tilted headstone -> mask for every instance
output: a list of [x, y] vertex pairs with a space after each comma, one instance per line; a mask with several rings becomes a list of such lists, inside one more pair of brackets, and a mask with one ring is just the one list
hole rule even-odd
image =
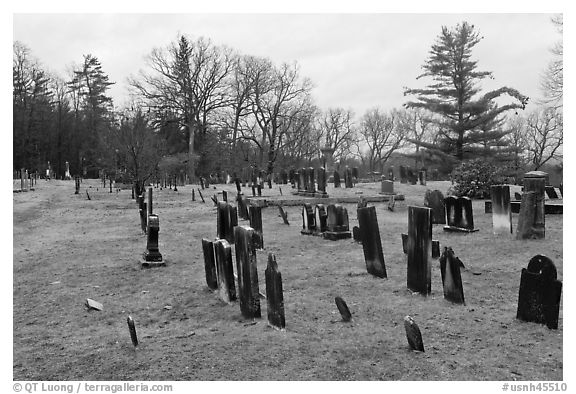
[[450, 196], [445, 198], [445, 203], [447, 224], [443, 229], [447, 231], [468, 232], [474, 232], [479, 230], [474, 228], [472, 201], [469, 197], [460, 197]]
[[357, 209], [357, 214], [362, 240], [363, 248], [367, 270], [371, 274], [383, 278], [387, 277], [385, 264], [376, 213], [376, 210], [374, 206]]
[[301, 231], [302, 234], [311, 235], [316, 231], [317, 226], [316, 226], [314, 210], [311, 204], [305, 203], [302, 209], [302, 213], [303, 227]]
[[345, 188], [353, 188], [352, 171], [349, 167], [346, 167], [345, 170], [345, 176], [344, 174], [345, 180]]
[[445, 200], [443, 195], [441, 191], [437, 190], [426, 190], [424, 200], [424, 206], [432, 209], [432, 224], [446, 224], [446, 215]]
[[541, 255], [536, 255], [530, 261], [526, 269], [522, 268], [518, 302], [517, 318], [524, 321], [544, 324], [551, 329], [557, 329], [560, 303], [562, 288], [562, 282], [557, 279], [557, 273], [555, 265], [548, 257]]
[[281, 272], [279, 271], [275, 256], [271, 253], [269, 253], [267, 267], [265, 271], [266, 288], [267, 310], [268, 321], [271, 326], [280, 329], [285, 328], [285, 319], [283, 294], [282, 279]]
[[327, 229], [327, 221], [328, 215], [326, 211], [326, 207], [322, 204], [317, 204], [315, 208], [315, 218], [317, 226], [317, 231], [321, 233], [323, 233], [328, 230]]
[[202, 238], [202, 247], [204, 259], [204, 263], [206, 280], [207, 285], [210, 289], [215, 290], [218, 288], [218, 282], [217, 271], [215, 262], [214, 243], [208, 239]]
[[136, 332], [135, 323], [132, 317], [130, 316], [127, 317], [127, 322], [129, 329], [131, 340], [134, 346], [137, 346], [138, 344], [137, 334]]
[[400, 182], [404, 184], [406, 184], [408, 181], [406, 167], [401, 165], [399, 168], [400, 174]]
[[427, 296], [431, 291], [431, 249], [432, 233], [431, 212], [431, 208], [408, 206], [408, 232], [407, 287], [411, 290]]
[[518, 222], [516, 230], [516, 240], [527, 239], [540, 239], [545, 237], [544, 229], [541, 225], [541, 223], [537, 223], [538, 209], [537, 196], [537, 192], [526, 192], [522, 194], [521, 204], [518, 218]]
[[287, 214], [284, 210], [282, 206], [278, 205], [280, 216], [282, 217], [283, 221], [284, 224], [288, 225], [291, 223], [289, 223]]
[[326, 209], [327, 214], [326, 223], [326, 229], [323, 234], [324, 238], [331, 240], [337, 240], [351, 238], [352, 236], [349, 227], [349, 219], [347, 209], [343, 206], [339, 204], [329, 204]]
[[263, 240], [263, 234], [262, 215], [261, 206], [250, 206], [249, 211], [250, 223], [250, 227], [254, 228], [255, 234], [255, 245], [256, 249], [263, 249], [264, 245]]
[[340, 188], [341, 186], [341, 182], [340, 175], [338, 171], [334, 171], [333, 176], [334, 188]]
[[165, 263], [163, 261], [162, 255], [159, 251], [158, 243], [159, 235], [159, 219], [157, 215], [153, 214], [150, 214], [147, 219], [148, 224], [147, 229], [147, 246], [145, 251], [143, 257], [142, 267], [147, 268], [158, 266], [165, 266]]
[[213, 242], [217, 280], [217, 285], [219, 297], [225, 302], [229, 303], [237, 299], [236, 293], [232, 257], [231, 245], [225, 240], [221, 239]]
[[335, 296], [335, 302], [337, 307], [344, 322], [348, 322], [352, 320], [352, 316], [346, 303], [341, 297], [337, 296], [336, 298]]
[[404, 319], [404, 324], [407, 340], [409, 345], [412, 350], [425, 352], [422, 337], [420, 330], [418, 326], [412, 317], [406, 316]]
[[236, 242], [235, 247], [236, 261], [238, 280], [238, 291], [241, 313], [246, 318], [257, 318], [261, 317], [257, 266], [256, 251], [254, 244], [254, 231], [251, 227], [245, 226], [238, 226], [234, 229]]
[[493, 230], [494, 234], [510, 234], [513, 232], [512, 225], [512, 214], [510, 202], [510, 187], [507, 185], [491, 185], [491, 194], [492, 212]]
[[381, 192], [379, 193], [386, 194], [393, 194], [394, 192], [394, 185], [393, 181], [384, 179], [384, 176], [382, 176], [381, 183]]
[[202, 202], [205, 203], [204, 197], [203, 196], [200, 190], [201, 189], [197, 189], [197, 190]]
[[444, 296], [445, 299], [454, 303], [465, 304], [460, 268], [459, 259], [456, 258], [451, 247], [445, 247], [440, 260], [441, 275], [442, 279]]

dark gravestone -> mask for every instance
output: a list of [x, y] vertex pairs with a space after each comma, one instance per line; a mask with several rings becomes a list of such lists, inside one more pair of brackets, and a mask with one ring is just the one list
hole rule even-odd
[[336, 298], [335, 296], [335, 302], [338, 309], [344, 322], [348, 322], [352, 320], [352, 316], [346, 303], [341, 297], [337, 296]]
[[418, 292], [424, 295], [429, 295], [431, 291], [431, 265], [430, 261], [431, 255], [432, 228], [431, 217], [431, 208], [408, 206], [408, 245], [407, 286], [410, 290]]
[[513, 232], [512, 227], [512, 214], [510, 202], [510, 187], [507, 185], [492, 185], [491, 188], [492, 216], [494, 234], [510, 234]]
[[385, 264], [376, 213], [376, 210], [374, 206], [357, 209], [357, 215], [359, 223], [360, 231], [362, 235], [362, 242], [366, 265], [368, 273], [383, 278], [387, 277]]
[[382, 176], [381, 183], [381, 189], [380, 193], [385, 194], [393, 194], [394, 192], [394, 186], [393, 181], [384, 179], [384, 176]]
[[234, 244], [234, 227], [238, 225], [237, 208], [226, 202], [222, 201], [217, 203], [217, 237], [220, 239], [226, 239], [229, 243]]
[[545, 187], [548, 175], [546, 173], [539, 171], [533, 171], [525, 174], [524, 179], [524, 193], [531, 192], [535, 192], [534, 203], [534, 218], [532, 224], [533, 231], [530, 238], [537, 239], [541, 239], [545, 238]]
[[278, 205], [280, 216], [282, 217], [283, 221], [284, 224], [289, 225], [288, 217], [286, 212], [284, 210], [282, 206]]
[[148, 193], [147, 210], [147, 214], [148, 216], [153, 214], [153, 190], [150, 186], [150, 188], [148, 188]]
[[80, 186], [80, 179], [77, 175], [75, 178], [75, 194], [79, 194]]
[[228, 198], [227, 191], [222, 191], [222, 198], [224, 202], [228, 202]]
[[296, 182], [296, 172], [293, 168], [289, 170], [288, 175], [288, 180], [293, 186]]
[[322, 233], [323, 233], [328, 230], [327, 229], [327, 220], [328, 216], [326, 211], [326, 207], [322, 204], [317, 204], [315, 208], [315, 218], [317, 226], [317, 232]]
[[132, 342], [134, 346], [137, 346], [138, 344], [137, 334], [136, 332], [135, 323], [132, 317], [130, 316], [127, 317], [127, 322], [131, 339]]
[[206, 278], [206, 283], [210, 289], [215, 290], [218, 288], [218, 282], [217, 271], [215, 261], [214, 245], [213, 242], [207, 239], [203, 238], [202, 241], [202, 247], [204, 259], [205, 272]]
[[242, 194], [238, 194], [236, 199], [237, 203], [238, 215], [241, 219], [248, 220], [249, 220], [248, 202], [245, 200]]
[[393, 181], [395, 180], [394, 175], [394, 168], [392, 165], [388, 170], [388, 178], [389, 180]]
[[280, 183], [283, 184], [288, 184], [288, 172], [287, 174], [286, 170], [282, 169], [280, 172]]
[[424, 347], [422, 337], [420, 330], [418, 326], [415, 322], [412, 317], [406, 316], [404, 319], [404, 324], [407, 340], [409, 345], [412, 350], [420, 351], [424, 352]]
[[472, 201], [471, 199], [467, 197], [460, 197], [450, 196], [444, 199], [446, 211], [447, 226], [443, 229], [447, 231], [468, 232], [474, 232], [479, 230], [474, 229]]
[[219, 296], [224, 302], [229, 303], [236, 300], [236, 292], [233, 268], [231, 247], [229, 243], [224, 239], [214, 241], [213, 245], [214, 249], [215, 261], [217, 277], [217, 285]]
[[346, 167], [345, 170], [345, 176], [344, 174], [345, 180], [345, 188], [353, 188], [352, 170], [348, 167]]
[[352, 175], [353, 183], [357, 183], [357, 181], [359, 178], [359, 171], [357, 167], [353, 167], [351, 171], [352, 171]]
[[444, 298], [449, 301], [460, 304], [465, 304], [460, 268], [459, 259], [456, 258], [451, 247], [445, 247], [441, 257], [439, 258], [443, 285]]
[[335, 188], [340, 188], [341, 186], [341, 182], [340, 175], [338, 171], [334, 171], [333, 177], [334, 185]]
[[197, 189], [197, 190], [202, 202], [205, 203], [204, 197], [203, 196], [200, 190], [201, 189]]
[[261, 316], [259, 296], [258, 277], [256, 255], [256, 250], [254, 246], [254, 230], [246, 226], [237, 226], [234, 231], [236, 240], [235, 249], [238, 280], [238, 289], [241, 313], [246, 318], [254, 319]]
[[326, 171], [324, 168], [320, 167], [317, 171], [317, 181], [318, 191], [322, 196], [327, 195], [326, 190]]
[[192, 200], [194, 203], [195, 199], [195, 191], [196, 190], [192, 189]]
[[143, 257], [142, 267], [147, 268], [158, 266], [165, 266], [165, 264], [162, 260], [162, 256], [160, 252], [158, 247], [159, 229], [159, 219], [157, 215], [151, 214], [153, 215], [148, 215], [147, 222], [148, 222], [147, 231], [147, 246], [145, 251]]
[[362, 241], [362, 237], [359, 226], [354, 226], [352, 232], [354, 241], [361, 243]]
[[556, 268], [551, 260], [545, 256], [540, 255], [536, 255], [529, 262], [527, 269], [522, 268], [518, 302], [517, 318], [524, 321], [544, 324], [551, 329], [557, 329], [561, 294], [562, 290], [562, 282], [558, 281]]
[[141, 226], [142, 232], [145, 233], [147, 232], [147, 204], [144, 200], [142, 196], [141, 198], [141, 202], [139, 210]]
[[406, 167], [401, 165], [399, 170], [400, 172], [400, 182], [404, 184], [408, 183], [407, 182], [407, 174]]
[[307, 203], [303, 205], [302, 212], [303, 227], [301, 231], [301, 234], [309, 235], [313, 234], [316, 230], [316, 226], [314, 210], [311, 204]]
[[240, 195], [241, 193], [241, 186], [240, 182], [238, 178], [237, 179], [236, 177], [235, 182], [237, 193], [237, 195]]
[[285, 320], [283, 294], [282, 277], [277, 264], [275, 256], [271, 253], [268, 254], [268, 263], [265, 272], [267, 307], [267, 311], [268, 321], [271, 326], [280, 329], [285, 328]]
[[298, 178], [299, 182], [298, 183], [298, 190], [299, 192], [304, 191], [307, 189], [307, 172], [305, 168], [301, 168], [298, 173]]
[[263, 234], [262, 217], [261, 206], [250, 206], [249, 211], [250, 223], [250, 227], [254, 228], [255, 234], [255, 245], [256, 249], [263, 249], [264, 244], [263, 243]]
[[446, 224], [446, 215], [445, 200], [443, 195], [441, 191], [437, 190], [426, 190], [424, 200], [424, 206], [432, 209], [432, 224]]
[[324, 238], [331, 240], [335, 240], [351, 238], [352, 235], [349, 229], [349, 221], [347, 209], [341, 205], [337, 204], [329, 204], [327, 210], [326, 229], [323, 234]]
[[306, 191], [311, 194], [315, 193], [316, 187], [315, 183], [314, 168], [310, 166], [307, 170], [307, 176], [308, 180], [307, 187]]

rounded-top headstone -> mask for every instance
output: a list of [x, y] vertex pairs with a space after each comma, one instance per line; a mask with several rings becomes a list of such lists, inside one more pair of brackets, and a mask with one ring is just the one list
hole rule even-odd
[[404, 324], [406, 335], [409, 345], [412, 350], [420, 351], [424, 352], [424, 347], [422, 339], [421, 333], [418, 326], [412, 317], [406, 316], [404, 319]]
[[545, 256], [541, 255], [535, 255], [529, 262], [527, 269], [530, 272], [534, 273], [538, 273], [549, 279], [554, 280], [557, 278], [557, 271], [555, 266], [551, 259]]

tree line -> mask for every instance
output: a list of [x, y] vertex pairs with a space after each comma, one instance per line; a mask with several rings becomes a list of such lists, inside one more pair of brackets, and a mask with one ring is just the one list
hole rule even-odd
[[[351, 109], [340, 107], [321, 109], [312, 100], [313, 82], [302, 75], [297, 63], [274, 64], [270, 59], [241, 54], [228, 47], [213, 44], [209, 39], [180, 35], [165, 47], [153, 49], [147, 57], [145, 67], [129, 78], [130, 102], [118, 108], [107, 93], [112, 84], [97, 57], [90, 54], [84, 55], [81, 63], [70, 67], [66, 78], [48, 72], [23, 43], [15, 42], [13, 46], [13, 169], [25, 168], [43, 173], [49, 163], [56, 177], [63, 177], [67, 161], [72, 174], [96, 177], [104, 171], [111, 176], [142, 185], [154, 177], [187, 175], [191, 179], [223, 171], [240, 176], [247, 169], [260, 169], [271, 174], [281, 169], [321, 163], [322, 152], [330, 151], [337, 165], [356, 164], [368, 172], [381, 171], [392, 155], [399, 154], [414, 159], [416, 166], [437, 168], [447, 174], [456, 164], [469, 159], [486, 158], [507, 168], [513, 173], [528, 169], [540, 169], [544, 164], [562, 159], [562, 44], [553, 47], [550, 68], [543, 71], [542, 88], [544, 98], [531, 113], [523, 113], [529, 99], [514, 88], [504, 87], [491, 91], [482, 91], [480, 81], [493, 77], [490, 72], [478, 70], [471, 51], [482, 39], [474, 26], [464, 22], [452, 28], [442, 27], [418, 78], [428, 81], [425, 87], [404, 89], [408, 101], [398, 108], [386, 109], [375, 106], [357, 117]], [[562, 21], [560, 17], [553, 20], [561, 33]]]

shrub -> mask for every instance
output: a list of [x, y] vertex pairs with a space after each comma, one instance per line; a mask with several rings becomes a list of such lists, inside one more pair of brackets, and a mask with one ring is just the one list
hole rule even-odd
[[491, 185], [499, 184], [503, 182], [503, 173], [501, 169], [491, 164], [485, 159], [476, 159], [464, 162], [454, 169], [452, 173], [452, 177], [454, 185], [449, 192], [457, 196], [464, 196], [472, 198], [490, 198], [490, 189]]

